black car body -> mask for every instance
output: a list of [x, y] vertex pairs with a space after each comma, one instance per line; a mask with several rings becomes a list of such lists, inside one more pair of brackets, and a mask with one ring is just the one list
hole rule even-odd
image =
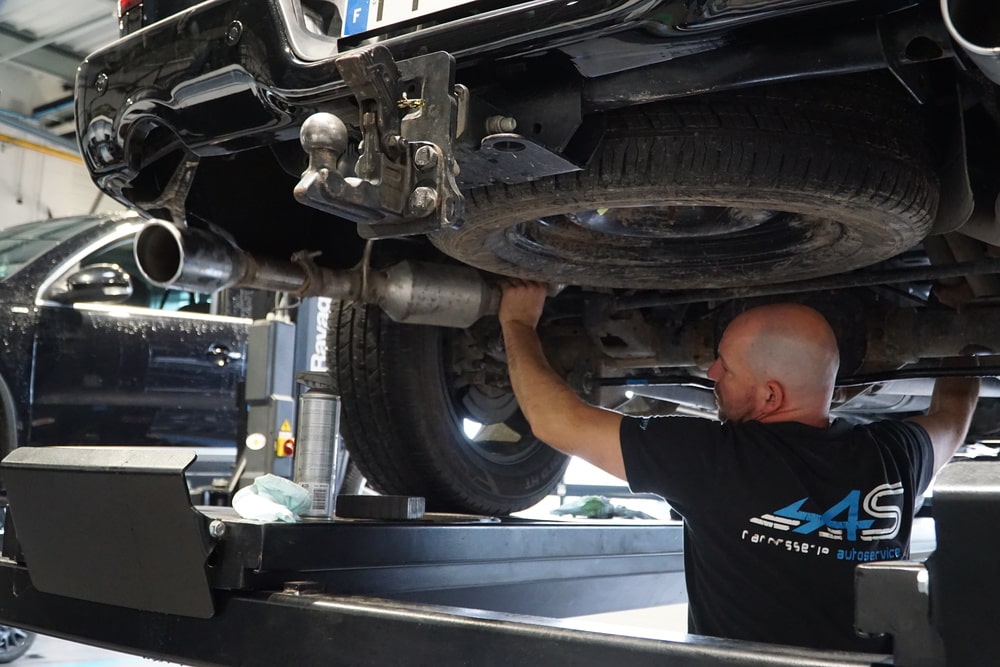
[[[355, 463], [383, 491], [427, 496], [430, 507], [502, 512], [532, 504], [558, 481], [563, 459], [533, 438], [510, 393], [496, 321], [480, 317], [495, 308], [495, 277], [518, 276], [566, 286], [550, 303], [541, 330], [554, 364], [581, 393], [601, 405], [644, 414], [715, 408], [704, 371], [727, 319], [759, 300], [793, 298], [814, 304], [832, 320], [843, 350], [837, 412], [857, 421], [924, 409], [938, 360], [972, 344], [997, 349], [1000, 158], [1000, 5], [988, 0], [607, 0], [587, 2], [478, 0], [440, 4], [305, 0], [211, 0], [199, 4], [148, 0], [129, 4], [122, 39], [91, 55], [80, 67], [76, 88], [78, 134], [86, 163], [100, 189], [159, 221], [143, 236], [143, 268], [157, 282], [209, 289], [236, 284], [335, 297], [328, 335], [332, 371], [344, 404], [342, 431]], [[993, 432], [994, 388], [988, 382], [973, 436], [985, 438]]]
[[156, 287], [143, 278], [135, 266], [133, 243], [143, 221], [132, 213], [57, 219], [0, 229], [0, 366], [0, 431], [4, 454], [23, 445], [151, 445], [230, 448], [230, 461], [245, 423], [244, 408], [237, 401], [245, 369], [245, 348], [250, 321], [226, 302], [212, 304], [205, 295]]

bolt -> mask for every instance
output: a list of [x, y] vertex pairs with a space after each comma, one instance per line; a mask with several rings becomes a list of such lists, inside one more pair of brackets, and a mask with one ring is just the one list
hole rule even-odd
[[226, 525], [223, 521], [219, 520], [213, 520], [210, 524], [208, 530], [211, 537], [216, 539], [221, 538], [225, 534], [226, 530]]
[[238, 20], [234, 20], [231, 24], [226, 34], [226, 44], [230, 46], [236, 45], [240, 40], [243, 30], [243, 24]]
[[98, 94], [103, 94], [107, 89], [109, 81], [109, 78], [107, 74], [102, 72], [97, 77], [95, 83], [95, 87]]
[[390, 134], [385, 137], [384, 143], [386, 151], [390, 158], [395, 159], [404, 151], [406, 150], [408, 143], [403, 137], [395, 134]]
[[421, 170], [432, 169], [436, 166], [438, 160], [437, 155], [431, 147], [426, 145], [418, 147], [413, 156], [413, 161], [416, 167]]
[[437, 204], [438, 196], [435, 189], [425, 186], [419, 186], [412, 191], [408, 200], [408, 206], [411, 212], [418, 217], [425, 217], [435, 210]]
[[511, 133], [516, 129], [517, 125], [515, 118], [496, 115], [487, 118], [485, 122], [487, 133], [491, 134], [502, 133]]

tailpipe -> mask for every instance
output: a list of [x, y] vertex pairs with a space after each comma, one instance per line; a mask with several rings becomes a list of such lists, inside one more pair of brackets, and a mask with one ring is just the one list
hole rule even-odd
[[396, 322], [463, 328], [467, 328], [486, 315], [496, 313], [499, 306], [499, 290], [486, 282], [478, 272], [468, 267], [418, 262], [405, 260], [382, 270], [358, 268], [335, 270], [318, 266], [305, 254], [292, 260], [279, 260], [251, 255], [220, 236], [204, 230], [179, 227], [167, 221], [152, 220], [139, 232], [135, 245], [135, 259], [140, 270], [149, 281], [161, 287], [208, 293], [231, 287], [239, 287], [284, 292], [303, 297], [317, 296], [356, 301], [377, 305]]
[[1000, 86], [1000, 3], [995, 0], [941, 0], [941, 11], [947, 29], [955, 41], [987, 77]]
[[322, 286], [313, 285], [311, 277], [302, 265], [289, 261], [256, 258], [218, 235], [204, 230], [178, 226], [166, 221], [154, 220], [147, 224], [138, 234], [135, 245], [135, 259], [145, 277], [158, 286], [204, 293], [211, 293], [229, 287], [244, 287], [311, 295], [320, 289], [337, 298], [349, 298], [353, 286], [345, 284]]

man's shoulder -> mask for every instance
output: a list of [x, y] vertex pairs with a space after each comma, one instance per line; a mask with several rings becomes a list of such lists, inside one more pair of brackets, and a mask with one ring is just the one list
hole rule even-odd
[[930, 446], [931, 442], [927, 431], [919, 424], [913, 421], [894, 419], [884, 419], [866, 424], [854, 426], [858, 431], [869, 434], [880, 442], [897, 442], [922, 446]]
[[668, 434], [672, 436], [684, 434], [696, 435], [700, 437], [708, 437], [721, 431], [724, 425], [720, 422], [711, 418], [681, 415], [641, 417], [635, 416], [625, 416], [622, 421], [622, 433], [629, 433], [647, 437], [653, 435]]

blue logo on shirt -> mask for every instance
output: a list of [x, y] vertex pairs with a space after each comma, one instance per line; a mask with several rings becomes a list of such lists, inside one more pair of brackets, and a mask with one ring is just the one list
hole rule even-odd
[[824, 511], [816, 512], [803, 509], [810, 498], [802, 498], [773, 512], [751, 517], [750, 522], [767, 528], [805, 535], [817, 534], [821, 538], [838, 541], [868, 541], [891, 540], [897, 536], [902, 525], [903, 509], [902, 504], [903, 488], [900, 482], [879, 485], [862, 497], [860, 490], [852, 490], [842, 499]]
[[[858, 537], [858, 530], [870, 528], [875, 521], [871, 519], [859, 520], [860, 490], [853, 490], [840, 501], [821, 514], [801, 510], [808, 498], [803, 498], [789, 505], [774, 512], [775, 516], [802, 521], [792, 532], [803, 534], [810, 534], [822, 528], [846, 531], [848, 541], [856, 541]], [[845, 513], [846, 517], [841, 520], [836, 519]]]

